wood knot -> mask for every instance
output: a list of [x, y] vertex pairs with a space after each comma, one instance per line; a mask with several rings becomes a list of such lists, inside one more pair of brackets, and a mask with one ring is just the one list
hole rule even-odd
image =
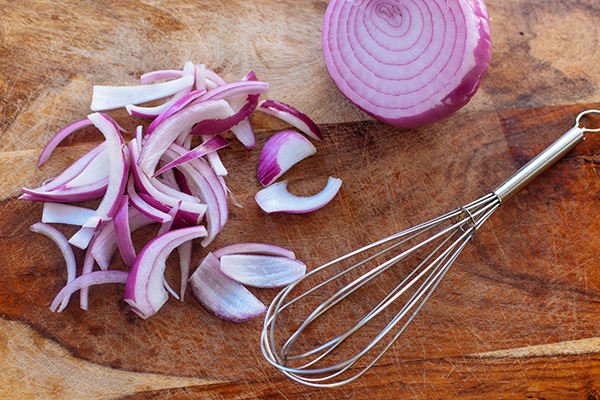
[[600, 400], [600, 395], [596, 390], [592, 390], [587, 393], [587, 395], [586, 400]]

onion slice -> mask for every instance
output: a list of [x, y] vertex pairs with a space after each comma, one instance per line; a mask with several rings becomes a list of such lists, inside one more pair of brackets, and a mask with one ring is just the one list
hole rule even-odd
[[285, 103], [274, 100], [263, 100], [258, 107], [258, 110], [262, 112], [276, 117], [277, 118], [290, 124], [315, 140], [322, 141], [323, 137], [322, 133], [314, 121], [305, 114], [299, 111], [295, 108]]
[[81, 226], [95, 214], [95, 210], [81, 207], [58, 203], [45, 202], [43, 207], [42, 218], [42, 223], [57, 223]]
[[292, 259], [296, 259], [295, 253], [293, 251], [277, 246], [268, 244], [256, 243], [239, 243], [223, 247], [213, 252], [214, 256], [220, 259], [222, 256], [236, 254], [255, 254], [276, 256], [285, 257]]
[[145, 319], [156, 313], [169, 297], [164, 287], [164, 272], [166, 259], [173, 249], [185, 242], [199, 237], [206, 236], [206, 229], [200, 226], [179, 229], [168, 232], [151, 240], [146, 245], [138, 255], [130, 271], [125, 290], [125, 300], [139, 316]]
[[[29, 229], [33, 232], [42, 234], [55, 242], [62, 254], [65, 260], [67, 272], [67, 283], [72, 282], [76, 277], [76, 260], [73, 251], [66, 238], [60, 231], [52, 226], [42, 222], [39, 222], [32, 225]], [[60, 301], [60, 305], [59, 312], [63, 310], [67, 305], [70, 299], [70, 293]]]
[[174, 114], [161, 123], [146, 139], [139, 157], [139, 164], [141, 168], [148, 176], [152, 176], [156, 166], [165, 150], [176, 140], [179, 133], [191, 128], [196, 123], [205, 119], [212, 118], [224, 118], [231, 115], [231, 107], [223, 100], [207, 101], [191, 105]]
[[140, 76], [140, 80], [141, 84], [148, 84], [158, 80], [170, 79], [174, 79], [179, 78], [183, 75], [183, 71], [179, 70], [158, 70], [146, 73], [145, 73]]
[[135, 260], [136, 254], [134, 246], [131, 237], [131, 232], [129, 222], [130, 221], [129, 214], [129, 197], [125, 194], [121, 200], [119, 207], [114, 217], [113, 225], [117, 246], [125, 264], [131, 266]]
[[340, 179], [329, 177], [326, 187], [319, 193], [313, 196], [307, 197], [300, 197], [290, 194], [287, 190], [287, 181], [278, 182], [258, 192], [255, 197], [256, 202], [262, 210], [268, 213], [278, 212], [299, 214], [311, 212], [322, 208], [332, 200], [340, 189], [342, 182]]
[[182, 77], [166, 82], [156, 84], [133, 86], [110, 86], [94, 85], [93, 89], [92, 102], [90, 107], [92, 111], [112, 110], [117, 108], [124, 107], [129, 104], [139, 104], [173, 95], [180, 91], [193, 86], [194, 82], [194, 75], [183, 75]]
[[[93, 242], [89, 245], [89, 250], [100, 267], [101, 270], [108, 270], [112, 256], [118, 247], [117, 244], [117, 238], [115, 233], [114, 220], [101, 226], [99, 231]], [[142, 213], [132, 206], [130, 206], [128, 213], [129, 221], [128, 223], [131, 233], [145, 226], [150, 225], [156, 222]]]
[[181, 301], [184, 301], [185, 294], [188, 280], [190, 272], [192, 252], [192, 242], [186, 242], [177, 247], [179, 259], [181, 280], [180, 295]]
[[223, 148], [229, 145], [229, 142], [220, 136], [218, 135], [191, 150], [175, 160], [167, 164], [158, 170], [153, 176], [153, 178], [160, 174], [177, 166], [203, 156], [209, 153], [211, 153]]
[[89, 287], [93, 285], [109, 283], [126, 283], [128, 275], [128, 273], [123, 271], [113, 271], [97, 271], [82, 275], [67, 284], [56, 296], [50, 307], [51, 311], [56, 311], [59, 305], [68, 297], [78, 290]]
[[267, 186], [276, 180], [298, 162], [316, 153], [316, 149], [309, 140], [295, 131], [287, 130], [275, 134], [266, 142], [261, 152], [257, 175], [259, 181], [263, 186]]
[[85, 127], [92, 125], [92, 122], [87, 118], [80, 120], [68, 125], [62, 129], [51, 138], [44, 148], [40, 155], [38, 160], [37, 167], [39, 167], [47, 161], [54, 150], [60, 143], [63, 140], [72, 133]]
[[294, 282], [304, 276], [307, 267], [301, 262], [297, 260], [285, 257], [271, 256], [248, 254], [234, 254], [221, 256], [221, 271], [230, 278], [238, 282], [249, 286], [261, 288], [273, 288], [285, 286]]
[[466, 104], [478, 89], [481, 80], [487, 71], [491, 53], [489, 18], [483, 0], [445, 1], [415, 0], [408, 2], [391, 2], [364, 0], [331, 0], [325, 14], [322, 33], [322, 45], [326, 65], [333, 80], [344, 95], [357, 106], [379, 120], [401, 127], [416, 127], [437, 121], [451, 114]]
[[220, 264], [218, 259], [210, 252], [200, 264], [189, 280], [192, 293], [195, 299], [209, 311], [223, 319], [236, 322], [243, 322], [261, 315], [266, 312], [266, 306], [242, 285], [229, 278], [220, 271]]

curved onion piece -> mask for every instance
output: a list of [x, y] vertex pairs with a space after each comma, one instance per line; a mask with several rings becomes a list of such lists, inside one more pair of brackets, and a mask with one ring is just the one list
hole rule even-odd
[[48, 182], [45, 183], [38, 189], [48, 191], [66, 184], [82, 173], [97, 156], [104, 151], [107, 142], [102, 142], [78, 159], [68, 167], [59, 175], [53, 178]]
[[255, 199], [260, 208], [267, 213], [279, 212], [288, 213], [306, 213], [314, 211], [323, 207], [333, 199], [341, 187], [342, 182], [340, 179], [329, 177], [326, 187], [319, 193], [313, 196], [307, 197], [300, 197], [290, 194], [287, 190], [287, 181], [278, 182], [260, 191], [255, 195]]
[[99, 198], [105, 194], [108, 183], [108, 179], [102, 179], [102, 180], [92, 183], [76, 187], [65, 189], [58, 188], [47, 192], [36, 189], [32, 189], [22, 188], [21, 191], [25, 194], [19, 197], [21, 199], [35, 201], [40, 201], [44, 202], [48, 201], [57, 202], [69, 202], [82, 201]]
[[154, 220], [155, 221], [163, 223], [169, 220], [170, 216], [162, 211], [157, 209], [151, 205], [141, 198], [135, 190], [134, 181], [131, 177], [127, 185], [127, 193], [131, 202], [132, 206], [136, 208], [139, 212]]
[[177, 166], [203, 156], [209, 153], [215, 152], [229, 145], [229, 142], [220, 136], [218, 135], [212, 138], [211, 138], [202, 144], [184, 154], [184, 155], [173, 161], [167, 164], [156, 172], [153, 177], [155, 177], [160, 174]]
[[[70, 244], [81, 249], [86, 249], [94, 236], [96, 231], [97, 227], [101, 225], [102, 221], [98, 220], [96, 227], [83, 227], [74, 234], [69, 240]], [[87, 220], [90, 221], [90, 219]]]
[[93, 89], [92, 102], [90, 107], [92, 111], [110, 110], [123, 107], [129, 104], [139, 104], [173, 95], [182, 90], [193, 86], [194, 82], [194, 75], [185, 75], [180, 78], [170, 81], [156, 84], [133, 86], [108, 86], [94, 85]]
[[[107, 270], [114, 253], [118, 247], [114, 224], [114, 220], [101, 226], [99, 231], [93, 242], [89, 245], [89, 250], [96, 261], [102, 270]], [[138, 211], [135, 207], [130, 207], [128, 212], [130, 232], [133, 232], [145, 226], [150, 225], [157, 222]]]
[[[127, 112], [131, 115], [141, 117], [152, 118], [157, 116], [171, 106], [181, 98], [192, 91], [193, 85], [191, 85], [183, 89], [174, 94], [169, 100], [162, 104], [154, 107], [139, 106], [132, 104], [125, 105]], [[184, 76], [195, 76], [195, 65], [190, 62], [186, 62], [181, 75]]]
[[145, 319], [156, 313], [169, 297], [164, 287], [164, 272], [166, 259], [173, 249], [185, 242], [206, 235], [206, 231], [203, 226], [178, 229], [168, 232], [148, 242], [137, 257], [130, 271], [125, 290], [125, 300], [139, 316]]
[[231, 115], [231, 107], [223, 100], [208, 101], [190, 105], [166, 119], [147, 137], [139, 157], [139, 164], [141, 168], [148, 176], [152, 176], [156, 166], [162, 155], [167, 147], [176, 140], [179, 133], [191, 128], [194, 124], [202, 120], [210, 118], [224, 118]]
[[180, 300], [184, 301], [185, 294], [190, 271], [191, 264], [192, 250], [192, 242], [185, 242], [177, 247], [178, 254], [179, 258], [181, 281], [180, 292]]
[[119, 207], [114, 217], [113, 225], [117, 246], [125, 264], [131, 266], [135, 260], [136, 254], [131, 237], [131, 232], [129, 222], [130, 221], [129, 214], [129, 197], [125, 194], [121, 200]]
[[214, 71], [206, 67], [205, 74], [206, 79], [210, 81], [211, 82], [206, 82], [208, 88], [209, 83], [213, 83], [212, 84], [210, 88], [214, 88], [214, 87], [226, 84], [226, 81], [219, 75]]
[[270, 115], [277, 117], [277, 118], [290, 124], [312, 138], [319, 141], [323, 141], [323, 136], [317, 125], [306, 115], [288, 104], [274, 100], [265, 100], [260, 103], [258, 110]]
[[105, 179], [108, 183], [110, 168], [110, 156], [108, 151], [102, 151], [92, 160], [90, 162], [81, 173], [62, 186], [61, 186], [56, 189], [66, 189], [91, 184]]
[[[174, 226], [181, 227], [188, 226], [192, 226], [200, 224], [200, 220], [202, 219], [203, 215], [196, 214], [185, 212], [180, 209], [181, 204], [175, 207], [179, 208], [172, 223]], [[151, 206], [167, 214], [171, 219], [170, 211], [174, 208], [163, 204], [156, 200], [151, 196], [146, 194], [140, 193], [139, 195], [141, 199]], [[166, 221], [162, 223], [167, 223], [170, 221]], [[181, 200], [178, 202], [183, 203]]]
[[[207, 205], [194, 201], [190, 201], [183, 195], [187, 195], [183, 192], [180, 192], [163, 184], [162, 189], [164, 190], [160, 190], [156, 187], [162, 183], [155, 178], [149, 178], [141, 169], [139, 165], [139, 154], [137, 154], [136, 145], [133, 139], [129, 144], [129, 151], [131, 158], [132, 173], [137, 187], [141, 194], [146, 193], [156, 201], [171, 207], [175, 206], [179, 200], [183, 200], [180, 208], [184, 211], [195, 214], [199, 218], [207, 211]], [[155, 204], [149, 203], [151, 206], [156, 208]], [[144, 201], [148, 203], [148, 200], [144, 198]], [[165, 193], [166, 189], [170, 193]]]
[[261, 315], [266, 312], [266, 306], [261, 302], [247, 289], [242, 285], [232, 280], [221, 272], [219, 260], [210, 252], [201, 263], [189, 280], [192, 293], [195, 299], [209, 311], [223, 319], [236, 322], [243, 322]]
[[285, 257], [245, 254], [235, 254], [221, 256], [221, 271], [230, 278], [238, 282], [249, 286], [261, 288], [273, 288], [285, 286], [294, 282], [304, 276], [307, 267], [301, 262], [297, 260]]
[[[52, 226], [42, 222], [39, 222], [32, 225], [29, 229], [33, 232], [42, 234], [53, 240], [60, 250], [65, 260], [67, 272], [67, 283], [72, 282], [76, 277], [76, 260], [73, 251], [66, 238], [60, 231]], [[63, 310], [67, 305], [70, 299], [70, 294], [61, 301], [59, 312]]]
[[40, 155], [38, 160], [37, 167], [39, 167], [47, 161], [54, 150], [60, 143], [63, 140], [72, 133], [85, 127], [92, 125], [92, 122], [87, 118], [81, 120], [68, 125], [62, 129], [52, 137], [43, 150]]
[[401, 127], [412, 127], [424, 125], [442, 119], [465, 105], [478, 89], [480, 81], [487, 71], [491, 53], [489, 18], [483, 0], [444, 1], [438, 0], [414, 0], [410, 2], [389, 2], [382, 0], [334, 0], [329, 3], [325, 16], [322, 33], [322, 43], [326, 65], [334, 81], [345, 96], [361, 109], [380, 120]]
[[[249, 95], [246, 100], [238, 107], [234, 107], [234, 113], [232, 116], [222, 119], [211, 119], [202, 121], [195, 125], [191, 133], [193, 135], [215, 135], [226, 131], [237, 125], [242, 121], [248, 118], [257, 109], [259, 95]], [[206, 93], [210, 95], [210, 91]]]
[[78, 290], [89, 287], [93, 285], [109, 283], [126, 283], [128, 275], [128, 273], [123, 271], [116, 271], [113, 270], [109, 271], [98, 271], [85, 274], [68, 283], [57, 295], [49, 308], [54, 312], [62, 301]]
[[198, 102], [202, 101], [223, 99], [228, 100], [241, 96], [255, 95], [260, 94], [267, 93], [269, 89], [269, 83], [255, 80], [248, 80], [246, 81], [242, 81], [226, 83], [209, 90], [204, 94], [198, 98]]
[[162, 235], [170, 230], [173, 224], [173, 222], [179, 210], [180, 204], [181, 206], [181, 200], [178, 204], [169, 211], [169, 215], [173, 218], [169, 221], [163, 223], [159, 229], [159, 231], [157, 235], [158, 236]]
[[223, 247], [213, 252], [215, 257], [220, 258], [225, 255], [240, 254], [257, 254], [286, 257], [293, 259], [297, 259], [293, 251], [274, 245], [258, 243], [240, 243]]
[[206, 68], [204, 64], [200, 64], [195, 66], [195, 88], [198, 90], [206, 90]]
[[158, 116], [153, 120], [146, 130], [146, 135], [151, 134], [156, 128], [159, 124], [172, 115], [184, 108], [190, 103], [205, 93], [207, 91], [204, 89], [198, 89], [187, 94], [178, 100], [171, 106], [164, 111]]
[[58, 203], [45, 202], [43, 207], [42, 220], [43, 223], [57, 223], [81, 226], [85, 224], [87, 220], [95, 215], [95, 210], [81, 207]]
[[267, 186], [276, 180], [298, 162], [316, 153], [316, 148], [303, 136], [295, 131], [287, 130], [273, 135], [265, 144], [261, 153], [257, 175], [259, 181], [263, 186]]
[[183, 71], [179, 70], [158, 70], [146, 73], [145, 73], [140, 76], [140, 80], [141, 84], [148, 84], [158, 80], [169, 79], [174, 79], [179, 78], [183, 75]]
[[110, 164], [109, 181], [105, 195], [96, 211], [98, 217], [107, 220], [113, 216], [119, 204], [120, 199], [126, 185], [128, 173], [128, 163], [124, 150], [125, 148], [122, 137], [110, 120], [100, 113], [89, 114], [88, 119], [104, 134], [107, 144], [107, 151], [109, 155]]
[[[228, 206], [226, 193], [218, 178], [210, 166], [203, 159], [199, 158], [191, 161], [178, 167], [185, 177], [191, 189], [192, 193], [196, 195], [207, 204], [206, 218], [208, 234], [206, 238], [202, 241], [202, 245], [205, 247], [210, 243], [225, 224], [228, 218]], [[173, 160], [185, 154], [186, 149], [174, 143], [167, 150], [164, 154], [168, 160]]]
[[[92, 253], [91, 248], [94, 244], [101, 230], [101, 226], [96, 230], [94, 230], [92, 238], [90, 244], [86, 250], [83, 263], [81, 274], [82, 276], [90, 273], [93, 271], [94, 263], [94, 258]], [[80, 308], [84, 310], [88, 310], [89, 290], [88, 286], [81, 289], [80, 296]]]

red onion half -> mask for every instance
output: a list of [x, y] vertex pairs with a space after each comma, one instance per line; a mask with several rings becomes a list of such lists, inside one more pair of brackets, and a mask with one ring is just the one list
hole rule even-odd
[[483, 0], [332, 0], [329, 4], [325, 15], [322, 36], [325, 61], [330, 74], [342, 93], [357, 106], [374, 117], [390, 124], [402, 127], [412, 127], [424, 125], [442, 119], [465, 105], [478, 89], [480, 81], [487, 71], [491, 55], [491, 43], [488, 14]]

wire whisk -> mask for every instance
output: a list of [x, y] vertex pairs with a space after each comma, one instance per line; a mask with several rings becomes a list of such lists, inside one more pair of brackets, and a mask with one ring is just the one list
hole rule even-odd
[[[588, 114], [600, 114], [599, 110], [587, 110], [577, 116], [575, 126], [495, 190], [477, 200], [438, 217], [370, 244], [318, 267], [293, 284], [283, 289], [272, 302], [266, 314], [261, 335], [261, 349], [267, 360], [285, 375], [302, 384], [315, 387], [335, 387], [351, 382], [365, 373], [377, 362], [402, 334], [432, 294], [454, 262], [475, 233], [497, 208], [583, 140], [585, 132], [596, 132], [600, 129], [588, 129], [580, 125], [581, 118]], [[349, 320], [338, 311], [343, 301], [374, 283], [376, 278], [400, 264], [411, 264], [411, 268], [385, 296], [352, 326], [342, 333], [321, 343], [310, 332], [314, 333], [318, 320], [329, 318], [340, 321]], [[311, 296], [320, 299], [328, 286], [331, 293], [298, 324], [291, 327], [280, 323], [287, 321], [283, 315], [286, 310], [290, 313], [293, 305]], [[351, 355], [340, 354], [350, 338], [361, 331], [365, 334], [373, 333], [366, 346], [357, 350], [346, 349]], [[401, 299], [405, 300], [379, 331], [371, 332], [367, 326], [378, 317], [389, 317], [391, 307]], [[310, 286], [309, 281], [341, 264], [345, 264], [363, 254], [367, 256], [338, 272], [334, 270], [329, 277]], [[393, 251], [393, 256], [382, 262], [376, 261]], [[305, 290], [291, 299], [291, 294], [300, 289]], [[280, 335], [291, 332], [286, 339], [279, 340]], [[373, 290], [365, 295], [374, 295]], [[294, 352], [297, 346], [303, 348]]]

